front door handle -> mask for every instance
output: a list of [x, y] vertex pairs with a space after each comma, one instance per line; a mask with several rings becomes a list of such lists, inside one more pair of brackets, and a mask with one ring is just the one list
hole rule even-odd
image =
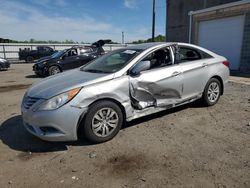
[[172, 73], [172, 77], [177, 76], [182, 73], [180, 72], [176, 71]]

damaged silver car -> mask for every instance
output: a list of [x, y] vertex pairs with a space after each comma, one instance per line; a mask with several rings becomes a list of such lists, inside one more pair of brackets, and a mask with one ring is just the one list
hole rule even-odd
[[200, 47], [193, 45], [182, 43], [148, 43], [124, 48], [113, 51], [98, 58], [83, 67], [60, 74], [46, 78], [37, 83], [33, 84], [26, 92], [23, 99], [21, 108], [24, 126], [32, 134], [42, 139], [50, 141], [62, 141], [77, 140], [81, 135], [93, 142], [98, 143], [107, 141], [113, 138], [120, 130], [124, 122], [188, 103], [201, 98], [207, 106], [215, 105], [223, 93], [225, 84], [228, 80], [229, 76], [229, 63], [226, 58]]

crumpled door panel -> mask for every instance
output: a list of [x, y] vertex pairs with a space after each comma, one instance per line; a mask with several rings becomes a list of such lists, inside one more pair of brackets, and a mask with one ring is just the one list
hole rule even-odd
[[137, 109], [143, 109], [147, 107], [154, 106], [155, 106], [156, 102], [156, 100], [150, 92], [146, 89], [141, 87], [136, 87], [136, 89], [132, 83], [130, 83], [130, 95], [133, 108], [134, 106]]
[[143, 74], [138, 77], [130, 78], [130, 95], [133, 107], [138, 109], [142, 109], [153, 106], [158, 107], [163, 107], [168, 106], [181, 101], [181, 93], [183, 89], [183, 80], [181, 75], [177, 76], [171, 76], [173, 71], [171, 73], [172, 68], [167, 70], [169, 71], [160, 70], [156, 72], [148, 73]]

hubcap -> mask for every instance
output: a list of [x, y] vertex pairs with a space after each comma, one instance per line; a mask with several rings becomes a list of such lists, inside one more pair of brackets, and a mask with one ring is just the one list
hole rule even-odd
[[57, 74], [61, 71], [57, 68], [54, 68], [51, 72], [52, 75]]
[[106, 137], [108, 136], [114, 131], [118, 124], [119, 118], [117, 113], [111, 108], [103, 108], [96, 112], [92, 120], [92, 129], [95, 135], [99, 137]]
[[213, 103], [214, 102], [218, 99], [220, 92], [219, 86], [218, 83], [214, 82], [210, 83], [210, 84], [208, 88], [208, 90], [207, 97], [208, 95], [208, 100]]

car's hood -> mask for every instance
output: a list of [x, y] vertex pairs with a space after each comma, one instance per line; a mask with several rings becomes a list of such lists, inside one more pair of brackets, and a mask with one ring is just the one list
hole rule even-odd
[[58, 61], [57, 60], [57, 59], [50, 57], [52, 56], [46, 56], [48, 57], [41, 58], [38, 60], [37, 61], [34, 65], [35, 67], [35, 65], [38, 66], [44, 66], [44, 62], [48, 62], [49, 63]]
[[78, 67], [78, 69], [74, 69], [70, 71], [66, 71], [66, 72], [51, 76], [35, 83], [28, 89], [27, 94], [28, 96], [38, 98], [48, 99], [59, 94], [67, 91], [71, 89], [85, 86], [112, 79], [114, 74], [107, 74], [93, 73], [85, 72], [81, 71]]
[[42, 58], [41, 58], [37, 60], [38, 63], [41, 62], [47, 61], [52, 59], [52, 57], [51, 56], [47, 56]]

